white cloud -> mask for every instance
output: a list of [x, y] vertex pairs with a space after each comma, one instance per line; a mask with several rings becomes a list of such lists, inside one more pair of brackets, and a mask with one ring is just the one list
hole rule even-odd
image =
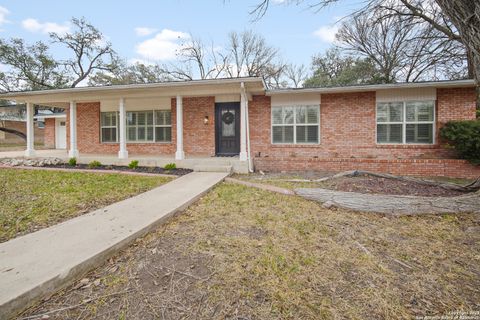
[[335, 41], [335, 36], [338, 31], [339, 27], [336, 25], [325, 25], [327, 26], [323, 26], [316, 30], [313, 34], [321, 40], [325, 42], [332, 43]]
[[148, 66], [150, 65], [154, 65], [156, 64], [151, 61], [142, 59], [134, 58], [130, 58], [132, 59], [128, 59], [127, 63], [130, 65], [134, 65], [138, 63], [141, 64]]
[[146, 27], [138, 27], [134, 29], [137, 36], [147, 36], [152, 34], [156, 32], [158, 29]]
[[286, 3], [287, 0], [273, 0], [273, 3], [278, 4], [282, 4]]
[[181, 47], [181, 41], [190, 38], [189, 34], [183, 32], [170, 30], [168, 29], [164, 29], [158, 33], [152, 38], [144, 41], [140, 43], [136, 46], [136, 52], [143, 58], [147, 60], [170, 60], [176, 58], [176, 53]]
[[32, 32], [37, 32], [46, 34], [52, 32], [62, 34], [66, 33], [70, 31], [70, 27], [68, 23], [62, 24], [64, 25], [51, 22], [48, 22], [42, 23], [35, 19], [31, 18], [22, 21], [22, 25], [25, 30]]
[[4, 7], [0, 6], [0, 25], [4, 24], [8, 22], [9, 22], [6, 17], [10, 12], [9, 10]]

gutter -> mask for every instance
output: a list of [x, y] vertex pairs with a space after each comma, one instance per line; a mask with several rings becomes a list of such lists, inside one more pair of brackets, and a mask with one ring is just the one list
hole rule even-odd
[[281, 89], [266, 89], [266, 95], [269, 96], [287, 94], [316, 93], [343, 93], [352, 92], [373, 91], [391, 89], [425, 88], [433, 87], [434, 88], [444, 88], [467, 87], [475, 87], [475, 81], [471, 78], [466, 80], [455, 80], [439, 81], [421, 82], [399, 83], [393, 84], [361, 85], [351, 86], [329, 87], [307, 88]]

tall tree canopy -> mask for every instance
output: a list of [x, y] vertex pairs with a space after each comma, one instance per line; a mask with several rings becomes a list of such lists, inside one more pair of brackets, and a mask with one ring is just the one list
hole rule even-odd
[[42, 42], [38, 42], [32, 45], [28, 45], [21, 39], [0, 40], [0, 62], [8, 67], [10, 71], [0, 72], [0, 90], [4, 91], [21, 90], [35, 90], [68, 87], [75, 87], [98, 71], [114, 72], [117, 67], [118, 58], [110, 43], [106, 41], [101, 32], [84, 19], [72, 18], [72, 25], [75, 30], [63, 34], [55, 33], [50, 34], [53, 43], [67, 48], [71, 57], [63, 61], [57, 60], [49, 53], [49, 44]]
[[340, 48], [331, 48], [323, 55], [318, 55], [313, 57], [312, 62], [312, 76], [305, 80], [304, 87], [320, 87], [354, 85], [380, 83], [386, 81], [382, 77], [382, 73], [377, 69], [375, 65], [370, 59], [366, 58], [355, 57], [342, 55]]
[[[475, 79], [479, 84], [480, 78], [480, 1], [463, 0], [368, 0], [363, 3], [363, 7], [356, 12], [362, 14], [373, 11], [382, 10], [384, 19], [394, 15], [401, 17], [411, 17], [416, 24], [426, 24], [437, 31], [446, 40], [460, 42], [464, 47], [467, 54], [468, 68], [468, 76]], [[343, 0], [294, 0], [286, 3], [305, 4], [310, 8], [314, 10], [321, 10], [330, 5]], [[261, 0], [251, 13], [258, 18], [262, 17], [267, 11], [270, 5], [273, 0]]]

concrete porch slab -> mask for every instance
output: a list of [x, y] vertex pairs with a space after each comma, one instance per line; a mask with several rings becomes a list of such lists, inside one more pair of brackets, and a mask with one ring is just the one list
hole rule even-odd
[[[170, 163], [175, 163], [178, 168], [194, 169], [196, 168], [210, 168], [205, 171], [212, 171], [212, 168], [218, 167], [217, 172], [225, 172], [225, 167], [231, 167], [233, 172], [238, 173], [248, 173], [248, 165], [247, 161], [240, 161], [239, 157], [220, 157], [198, 156], [188, 156], [183, 160], [175, 160], [174, 155], [152, 155], [130, 154], [128, 159], [119, 159], [117, 155], [107, 154], [87, 154], [81, 153], [77, 160], [78, 163], [87, 164], [94, 160], [100, 161], [102, 164], [111, 165], [127, 165], [133, 160], [138, 160], [140, 166], [155, 166], [162, 167]], [[51, 150], [36, 150], [35, 157], [55, 157], [65, 160], [69, 159], [67, 150]], [[24, 157], [24, 151], [7, 151], [5, 152], [0, 152], [0, 158]]]
[[140, 236], [145, 234], [174, 214], [184, 209], [224, 179], [228, 173], [194, 172], [150, 191], [56, 225], [0, 244], [0, 319], [8, 319], [43, 297], [60, 289], [89, 270], [101, 264], [110, 256], [114, 254]]

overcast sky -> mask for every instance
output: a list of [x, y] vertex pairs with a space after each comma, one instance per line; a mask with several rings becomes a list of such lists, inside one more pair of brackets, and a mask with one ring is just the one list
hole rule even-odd
[[[212, 42], [219, 47], [223, 46], [230, 31], [252, 30], [265, 36], [268, 43], [280, 49], [281, 56], [287, 62], [310, 64], [311, 56], [323, 51], [331, 45], [337, 27], [335, 23], [339, 18], [348, 14], [358, 2], [345, 0], [341, 4], [316, 13], [301, 7], [282, 5], [283, 0], [273, 0], [274, 4], [260, 21], [253, 22], [249, 12], [259, 0], [156, 0], [150, 1], [136, 0], [122, 1], [103, 0], [61, 1], [45, 0], [37, 1], [3, 0], [0, 5], [0, 38], [20, 37], [31, 43], [41, 40], [48, 41], [48, 31], [66, 32], [70, 29], [69, 21], [71, 17], [84, 17], [103, 32], [118, 53], [129, 61], [168, 62], [175, 58], [174, 52], [179, 42], [178, 38], [185, 37], [190, 33], [208, 43]], [[62, 55], [61, 51], [54, 52], [55, 55]]]

